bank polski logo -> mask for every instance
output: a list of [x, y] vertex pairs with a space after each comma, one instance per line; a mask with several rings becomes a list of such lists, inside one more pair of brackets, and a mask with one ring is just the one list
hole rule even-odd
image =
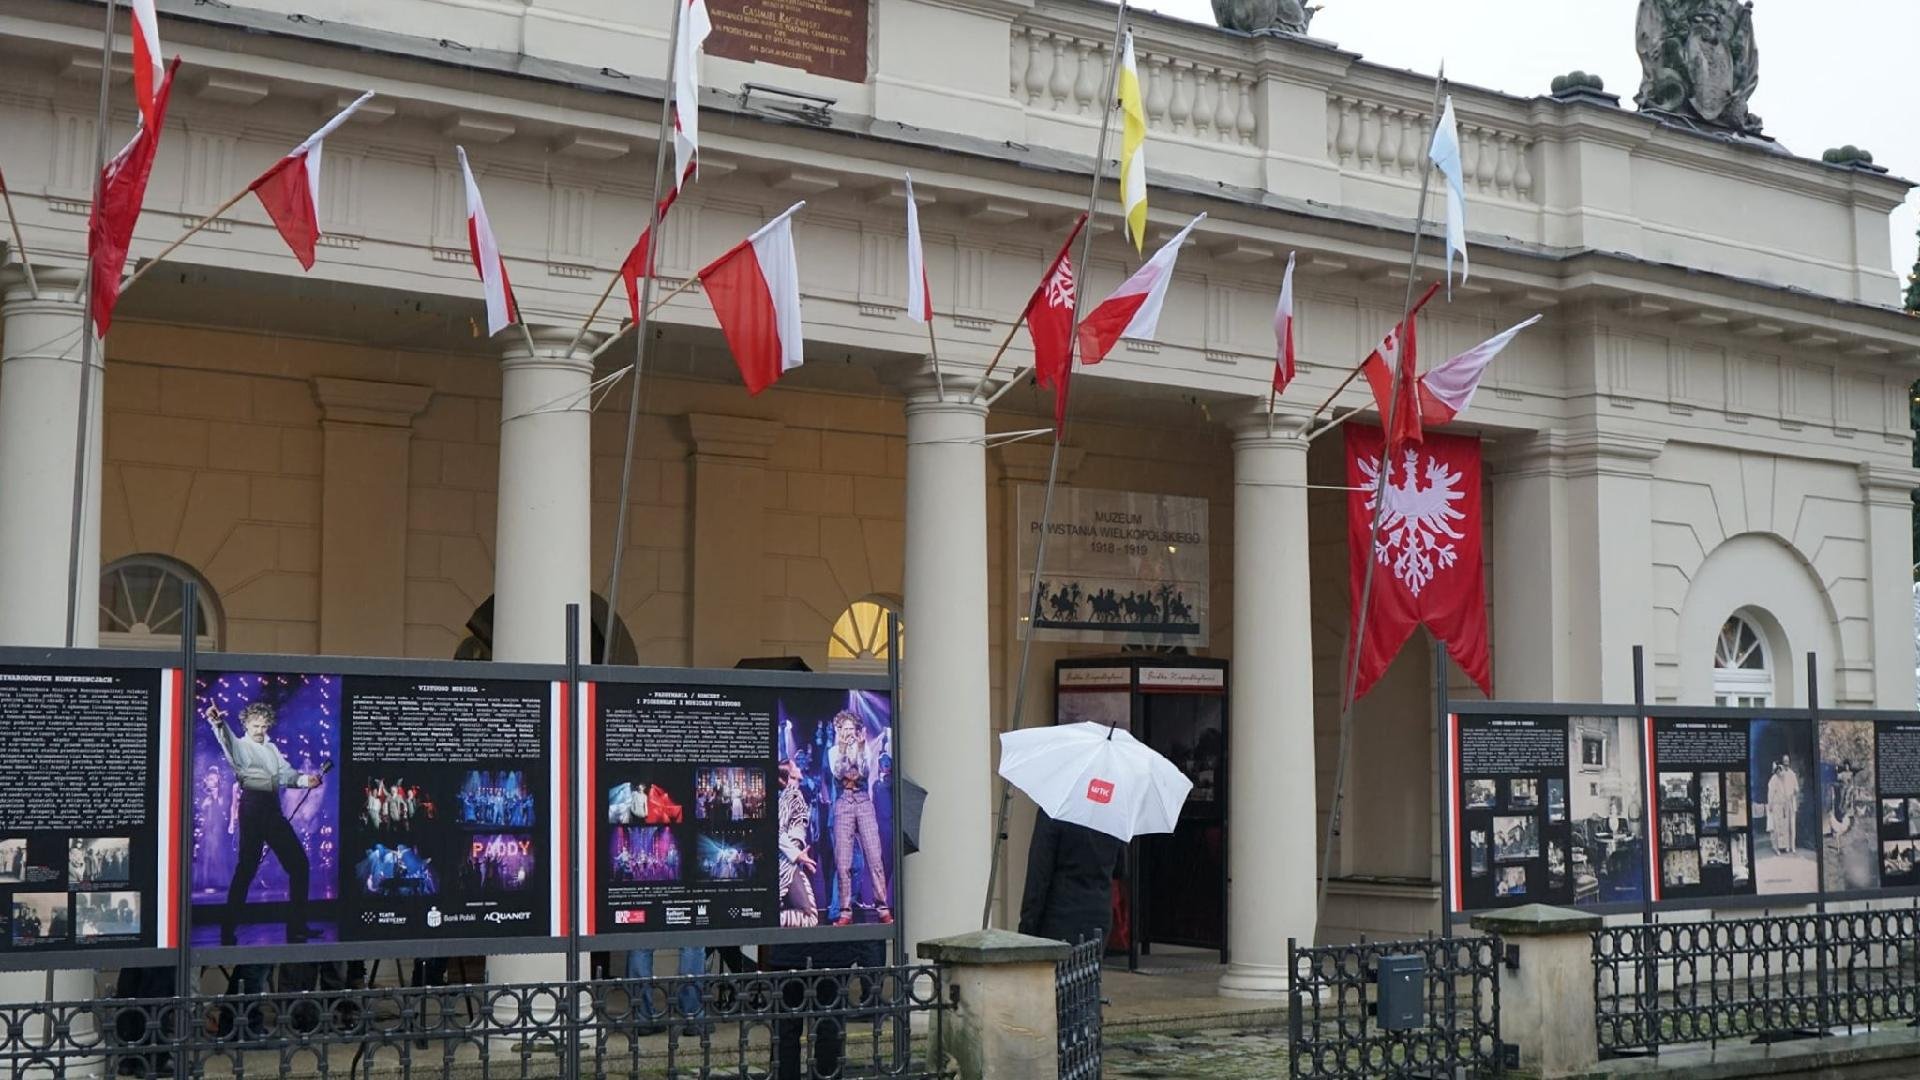
[[441, 911], [436, 907], [430, 907], [425, 916], [425, 923], [428, 928], [437, 929], [442, 925], [443, 917]]

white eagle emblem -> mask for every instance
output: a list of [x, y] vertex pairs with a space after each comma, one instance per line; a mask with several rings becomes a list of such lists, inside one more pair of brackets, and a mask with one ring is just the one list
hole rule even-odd
[[[1376, 558], [1417, 597], [1441, 570], [1453, 568], [1460, 557], [1453, 542], [1466, 538], [1456, 527], [1467, 515], [1455, 505], [1466, 497], [1460, 486], [1464, 474], [1429, 455], [1424, 465], [1425, 487], [1417, 486], [1415, 474], [1419, 464], [1419, 452], [1408, 448], [1399, 483], [1395, 483], [1390, 471], [1384, 490], [1386, 501], [1374, 547]], [[1360, 457], [1358, 464], [1370, 491], [1365, 509], [1374, 512], [1380, 472], [1379, 458]]]
[[1071, 264], [1063, 259], [1054, 272], [1047, 280], [1045, 288], [1048, 305], [1055, 308], [1071, 309], [1075, 302], [1075, 281]]

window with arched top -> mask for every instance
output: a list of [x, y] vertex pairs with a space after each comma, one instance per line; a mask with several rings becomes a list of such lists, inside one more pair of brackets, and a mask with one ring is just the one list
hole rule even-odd
[[178, 648], [184, 623], [186, 584], [197, 586], [197, 648], [202, 651], [219, 651], [224, 641], [224, 619], [216, 593], [196, 571], [178, 560], [159, 554], [135, 554], [114, 561], [103, 569], [100, 576], [98, 628], [100, 647], [161, 650]]
[[[899, 608], [893, 601], [879, 597], [870, 597], [852, 603], [837, 619], [830, 632], [828, 644], [828, 671], [884, 674], [895, 655], [893, 644], [889, 641], [888, 614], [899, 615]], [[902, 620], [899, 631], [900, 652], [904, 653], [904, 624]]]
[[[636, 645], [623, 620], [614, 618], [609, 626], [607, 602], [599, 594], [593, 594], [588, 621], [589, 640], [584, 643], [587, 654], [581, 658], [585, 664], [637, 665], [638, 661]], [[456, 648], [454, 660], [493, 661], [495, 597], [490, 596], [474, 611], [465, 625], [468, 635]], [[564, 630], [564, 618], [555, 625]], [[612, 632], [611, 649], [608, 642], [609, 628]]]
[[1775, 683], [1770, 647], [1764, 634], [1755, 622], [1740, 614], [1729, 616], [1721, 628], [1714, 655], [1713, 689], [1715, 705], [1738, 707], [1768, 707], [1774, 704]]

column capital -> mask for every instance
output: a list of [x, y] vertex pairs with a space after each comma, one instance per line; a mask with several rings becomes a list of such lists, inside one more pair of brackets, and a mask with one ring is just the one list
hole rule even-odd
[[1912, 492], [1920, 486], [1920, 469], [1877, 462], [1861, 462], [1857, 468], [1865, 500], [1869, 505], [1908, 507], [1912, 504]]
[[34, 297], [24, 266], [18, 263], [9, 263], [0, 267], [0, 301], [11, 307], [23, 303], [35, 303], [79, 310], [83, 305], [84, 298], [80, 291], [85, 275], [83, 267], [34, 263], [33, 282], [39, 289], [38, 299]]
[[[531, 324], [525, 333], [516, 333], [512, 327], [501, 338], [501, 361], [504, 367], [552, 367], [591, 372], [593, 367], [593, 350], [606, 338], [605, 334], [590, 332], [581, 336], [575, 345], [578, 327]], [[533, 347], [530, 352], [528, 345], [529, 337]]]
[[[881, 366], [881, 377], [883, 384], [898, 391], [912, 403], [922, 400], [938, 400], [943, 385], [948, 399], [955, 399], [956, 404], [965, 402], [984, 373], [985, 365], [979, 361], [955, 357], [942, 357], [937, 376], [931, 356], [923, 355], [916, 358], [907, 358]], [[1015, 368], [1004, 362], [995, 377], [1004, 378], [1014, 373]], [[981, 403], [991, 394], [993, 387], [983, 387], [980, 396]]]
[[1538, 476], [1563, 477], [1567, 474], [1566, 459], [1569, 453], [1569, 437], [1561, 429], [1546, 429], [1523, 436], [1501, 439], [1496, 453], [1489, 461], [1489, 475], [1499, 479], [1519, 479]]
[[[1044, 483], [1047, 479], [1052, 453], [1052, 445], [1045, 443], [1029, 442], [1008, 444], [997, 448], [995, 453], [1000, 465], [1003, 482], [1010, 483]], [[1058, 480], [1062, 483], [1070, 483], [1074, 474], [1084, 461], [1086, 450], [1075, 447], [1062, 447]]]
[[1667, 440], [1661, 437], [1601, 429], [1589, 429], [1565, 434], [1564, 446], [1568, 461], [1567, 475], [1576, 477], [1607, 476], [1646, 479], [1652, 476], [1652, 464], [1663, 453]]
[[699, 413], [691, 413], [686, 416], [696, 458], [727, 458], [762, 462], [768, 458], [772, 446], [784, 425], [777, 420]]
[[984, 400], [969, 401], [967, 396], [972, 384], [969, 380], [959, 387], [949, 380], [945, 398], [941, 397], [937, 389], [929, 385], [924, 388], [916, 388], [908, 393], [904, 412], [910, 417], [934, 414], [971, 418], [983, 428], [990, 411]]
[[315, 397], [322, 410], [324, 422], [386, 427], [409, 428], [414, 417], [424, 411], [431, 399], [432, 390], [429, 386], [321, 376], [312, 379]]
[[1303, 413], [1276, 411], [1270, 418], [1263, 401], [1257, 407], [1239, 411], [1226, 420], [1226, 424], [1233, 433], [1235, 447], [1269, 444], [1305, 449], [1308, 445], [1307, 436], [1312, 426], [1312, 419]]

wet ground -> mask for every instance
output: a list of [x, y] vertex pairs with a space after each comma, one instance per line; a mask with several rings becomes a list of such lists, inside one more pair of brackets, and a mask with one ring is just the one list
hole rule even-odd
[[1282, 1031], [1205, 1030], [1192, 1032], [1119, 1032], [1108, 1036], [1104, 1048], [1104, 1078], [1205, 1078], [1209, 1080], [1259, 1080], [1287, 1075], [1287, 1045]]

